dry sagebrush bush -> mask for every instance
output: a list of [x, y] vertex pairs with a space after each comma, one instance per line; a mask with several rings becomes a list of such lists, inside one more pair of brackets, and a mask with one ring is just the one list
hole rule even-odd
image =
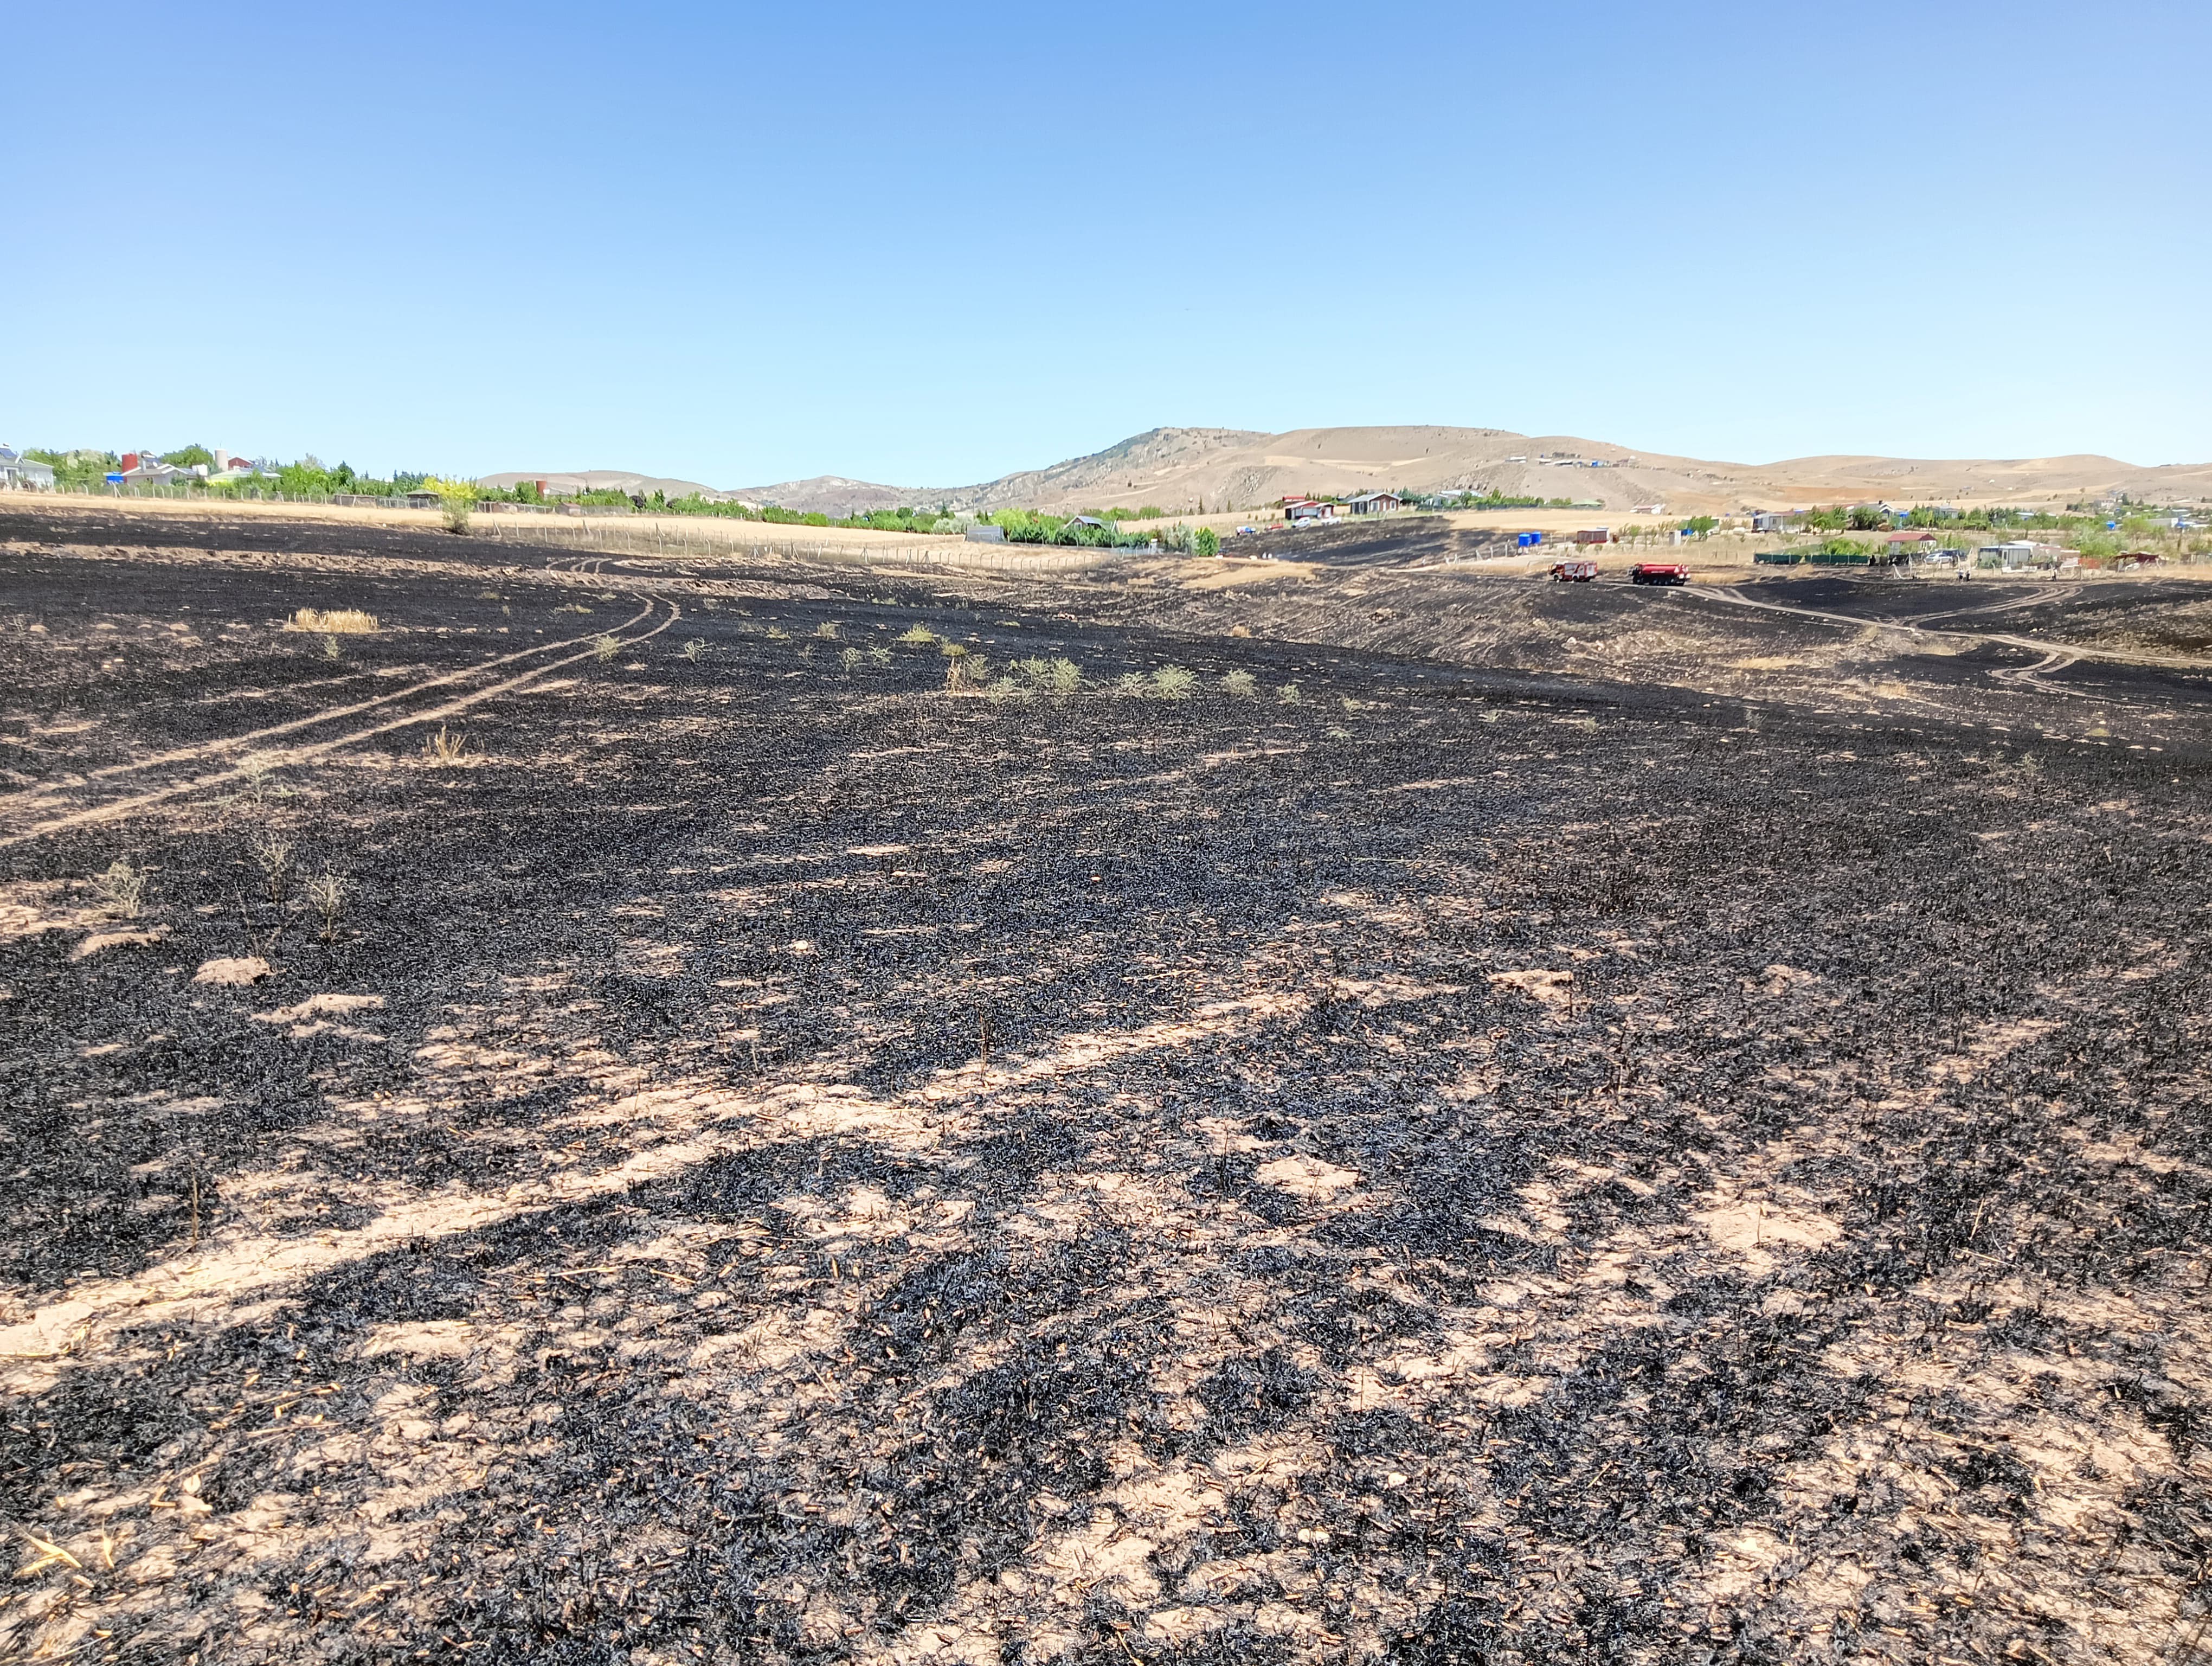
[[249, 836], [248, 848], [252, 860], [263, 876], [271, 904], [281, 905], [286, 897], [291, 870], [291, 858], [295, 847], [292, 842], [273, 830], [261, 829]]
[[324, 610], [301, 608], [286, 621], [283, 629], [289, 631], [319, 633], [327, 635], [373, 633], [380, 628], [377, 616], [358, 609]]
[[137, 917], [145, 897], [145, 875], [126, 858], [118, 858], [102, 873], [93, 877], [87, 882], [95, 896], [97, 911], [111, 918], [125, 919]]
[[321, 940], [326, 943], [335, 940], [337, 921], [343, 912], [348, 892], [346, 882], [326, 868], [322, 875], [309, 883], [306, 890], [307, 901], [322, 918]]

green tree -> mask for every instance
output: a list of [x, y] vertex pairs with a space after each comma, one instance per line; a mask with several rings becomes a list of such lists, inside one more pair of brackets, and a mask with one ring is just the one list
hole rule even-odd
[[120, 469], [120, 459], [116, 454], [88, 449], [64, 451], [27, 447], [22, 454], [30, 460], [45, 463], [54, 468], [57, 486], [64, 489], [82, 489], [102, 484], [106, 474]]
[[276, 489], [287, 498], [327, 495], [334, 489], [335, 483], [332, 475], [311, 456], [279, 468]]
[[1219, 555], [1222, 542], [1214, 529], [1202, 526], [1196, 529], [1192, 537], [1192, 550], [1194, 555], [1203, 557], [1214, 557]]
[[447, 530], [457, 534], [465, 533], [469, 526], [470, 516], [478, 496], [477, 484], [473, 481], [450, 479], [433, 479], [424, 483], [439, 496]]
[[194, 443], [167, 453], [161, 454], [159, 460], [173, 466], [185, 468], [203, 465], [212, 467], [215, 460], [212, 452], [200, 445]]

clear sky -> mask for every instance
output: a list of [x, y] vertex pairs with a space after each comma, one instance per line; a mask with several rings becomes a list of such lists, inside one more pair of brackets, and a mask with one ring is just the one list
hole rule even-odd
[[9, 173], [0, 223], [0, 441], [118, 448], [199, 442], [376, 470], [626, 467], [738, 487], [829, 471], [909, 485], [956, 485], [1089, 451], [1154, 425], [1462, 424], [1611, 440], [1643, 449], [1756, 461], [1830, 451], [2011, 457], [2095, 450], [2143, 464], [2212, 459], [2212, 5], [2192, 3], [1537, 3], [1437, 5], [682, 3], [272, 7], [246, 3], [86, 15], [53, 6], [11, 16], [0, 82]]

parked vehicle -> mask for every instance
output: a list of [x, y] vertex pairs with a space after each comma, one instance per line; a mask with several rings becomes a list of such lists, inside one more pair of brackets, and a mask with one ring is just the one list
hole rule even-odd
[[1639, 585], [1683, 585], [1688, 581], [1687, 565], [1679, 563], [1639, 562], [1631, 567], [1629, 574], [1632, 582]]
[[1549, 578], [1555, 582], [1586, 582], [1594, 581], [1599, 575], [1596, 562], [1588, 559], [1566, 559], [1553, 562], [1549, 570]]

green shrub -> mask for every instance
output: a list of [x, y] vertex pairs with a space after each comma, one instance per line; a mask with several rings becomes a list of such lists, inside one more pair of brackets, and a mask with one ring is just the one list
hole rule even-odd
[[1210, 526], [1200, 526], [1192, 535], [1192, 551], [1195, 556], [1210, 558], [1218, 556], [1222, 543], [1218, 533]]

